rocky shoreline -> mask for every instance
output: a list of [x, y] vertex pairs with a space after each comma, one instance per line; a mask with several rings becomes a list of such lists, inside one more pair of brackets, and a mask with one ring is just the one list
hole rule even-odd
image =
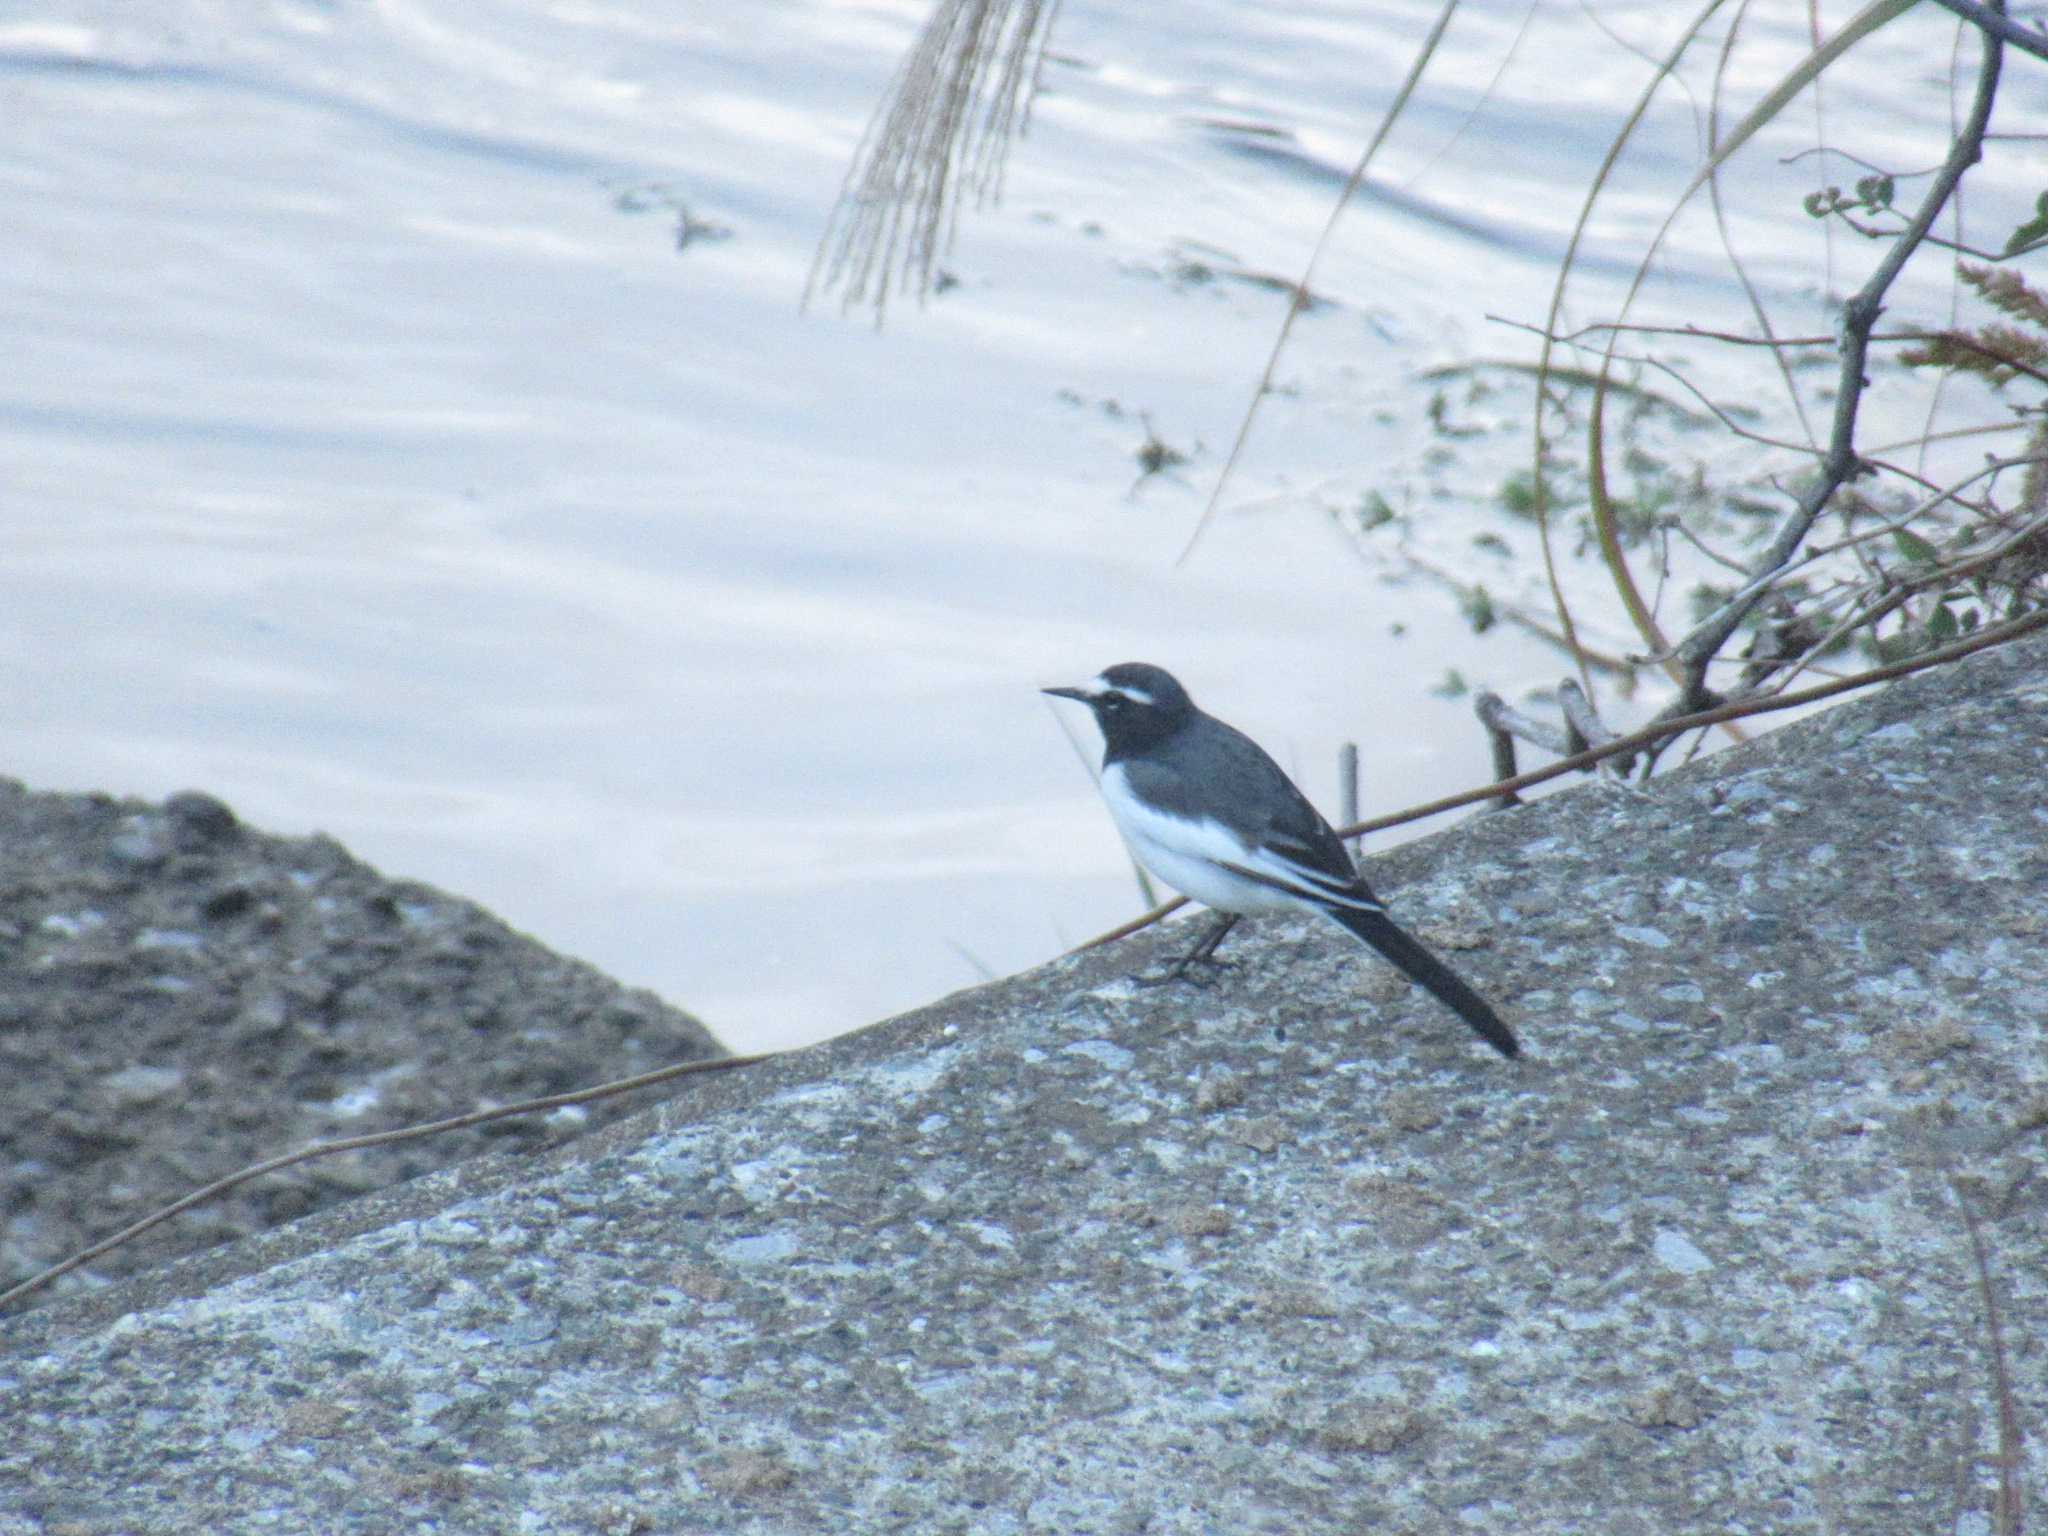
[[[158, 804], [97, 794], [39, 793], [0, 779], [0, 1290], [20, 1281], [150, 1210], [234, 1169], [318, 1139], [351, 1135], [589, 1085], [680, 1060], [723, 1053], [704, 1026], [645, 991], [632, 991], [512, 930], [476, 905], [416, 882], [387, 879], [329, 837], [273, 837], [245, 826], [218, 798], [187, 791]], [[280, 1224], [488, 1150], [529, 1150], [645, 1107], [645, 1096], [310, 1162], [261, 1180], [147, 1235], [59, 1284], [81, 1289]]]

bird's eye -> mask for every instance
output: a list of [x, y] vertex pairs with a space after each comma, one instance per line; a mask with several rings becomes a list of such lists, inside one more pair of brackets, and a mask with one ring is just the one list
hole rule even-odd
[[1126, 701], [1122, 695], [1111, 693], [1102, 700], [1101, 707], [1106, 711], [1113, 712], [1121, 709]]

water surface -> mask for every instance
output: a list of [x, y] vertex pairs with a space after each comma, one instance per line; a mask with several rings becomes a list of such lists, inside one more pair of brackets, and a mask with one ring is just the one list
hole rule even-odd
[[[327, 830], [382, 867], [475, 897], [545, 940], [694, 1010], [738, 1047], [813, 1039], [1045, 957], [1136, 909], [1123, 853], [1039, 687], [1127, 658], [1164, 662], [1332, 801], [1338, 743], [1364, 741], [1368, 808], [1386, 809], [1480, 779], [1488, 759], [1465, 703], [1429, 691], [1450, 669], [1510, 693], [1559, 675], [1557, 658], [1512, 630], [1475, 637], [1439, 586], [1385, 579], [1400, 563], [1333, 517], [1377, 491], [1406, 513], [1411, 548], [1541, 606], [1526, 537], [1506, 529], [1514, 559], [1474, 550], [1525, 420], [1510, 401], [1459, 404], [1477, 437], [1449, 456], [1427, 425], [1431, 368], [1534, 353], [1488, 314], [1539, 319], [1587, 179], [1647, 70], [1575, 8], [1471, 5], [1317, 280], [1330, 305], [1303, 319], [1226, 512], [1185, 567], [1174, 567], [1281, 318], [1282, 295], [1228, 273], [1293, 274], [1435, 5], [1189, 3], [1165, 27], [1143, 8], [1069, 7], [1002, 207], [969, 217], [947, 265], [959, 285], [878, 333], [863, 317], [796, 311], [809, 261], [861, 128], [924, 15], [917, 3], [186, 0], [136, 8], [57, 0], [32, 20], [0, 18], [0, 198], [0, 356], [0, 625], [12, 772], [35, 785], [156, 795], [200, 785], [277, 831]], [[1826, 110], [1865, 155], [1924, 165], [1939, 157], [1953, 24], [1930, 13], [1894, 30], [1831, 89]], [[1788, 213], [1816, 172], [1775, 162], [1784, 145], [1745, 160], [1730, 228], [1789, 323], [1817, 325], [1869, 256]], [[1647, 134], [1591, 229], [1572, 316], [1607, 315], [1698, 151], [1699, 121], [1682, 93]], [[1709, 220], [1677, 227], [1652, 289], [1663, 312], [1729, 320], [1738, 298]], [[1800, 52], [1803, 7], [1756, 7], [1734, 82], [1751, 99]], [[1671, 7], [1624, 3], [1597, 15], [1645, 49], [1667, 45]], [[1137, 484], [1146, 422], [1192, 462]], [[2014, 68], [2007, 112], [2040, 122], [2039, 70]], [[725, 237], [676, 241], [681, 212]], [[1703, 380], [1750, 365], [1704, 354]]]

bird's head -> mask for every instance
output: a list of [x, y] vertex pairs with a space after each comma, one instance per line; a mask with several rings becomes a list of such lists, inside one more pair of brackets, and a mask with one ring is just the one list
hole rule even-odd
[[1044, 694], [1081, 701], [1092, 710], [1112, 755], [1140, 749], [1175, 732], [1194, 712], [1194, 705], [1182, 685], [1166, 670], [1146, 663], [1123, 663], [1109, 667], [1086, 685], [1041, 689]]

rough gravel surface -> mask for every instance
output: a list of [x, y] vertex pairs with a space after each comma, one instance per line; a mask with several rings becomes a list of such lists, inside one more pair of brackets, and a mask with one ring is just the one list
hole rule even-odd
[[[303, 1144], [557, 1092], [720, 1050], [703, 1026], [646, 992], [628, 991], [588, 966], [556, 955], [469, 903], [420, 884], [386, 879], [327, 837], [281, 838], [247, 829], [219, 799], [189, 791], [159, 805], [95, 794], [35, 793], [0, 779], [0, 1290], [154, 1208], [238, 1167]], [[152, 1233], [61, 1283], [74, 1290], [296, 1218], [488, 1149], [531, 1148], [646, 1106], [644, 1100], [510, 1120], [468, 1132], [310, 1163], [267, 1178]]]
[[1232, 943], [1238, 968], [1205, 989], [1132, 987], [1188, 930], [1147, 934], [764, 1064], [705, 1076], [656, 1109], [516, 1164], [482, 1158], [110, 1288], [0, 1321], [0, 1533], [517, 1531], [742, 1536], [887, 1532], [1023, 1536], [1439, 1536], [1446, 1531], [1544, 1536], [1911, 1536], [2008, 1531], [1998, 1485], [2048, 1488], [2048, 641], [2030, 642], [1912, 680], [1630, 792], [1589, 788], [1467, 823], [1370, 864], [1372, 884], [1516, 1023], [1528, 1055], [1507, 1063], [1360, 947], [1328, 927], [1266, 920]]

